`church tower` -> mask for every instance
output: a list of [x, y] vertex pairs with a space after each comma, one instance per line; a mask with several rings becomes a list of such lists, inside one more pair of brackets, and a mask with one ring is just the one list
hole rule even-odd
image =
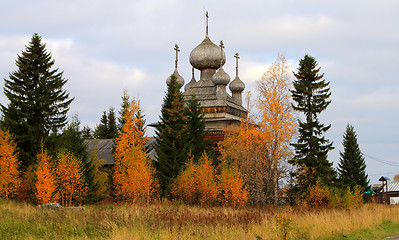
[[[223, 139], [223, 129], [230, 125], [239, 123], [246, 118], [248, 111], [242, 105], [242, 93], [245, 88], [245, 84], [240, 79], [238, 75], [238, 62], [239, 58], [238, 53], [234, 56], [236, 59], [236, 78], [230, 83], [230, 76], [224, 71], [223, 66], [226, 61], [223, 42], [221, 41], [219, 47], [210, 40], [208, 30], [208, 13], [206, 13], [206, 30], [205, 39], [196, 47], [191, 51], [189, 61], [193, 68], [191, 81], [185, 85], [183, 95], [186, 100], [190, 99], [193, 94], [197, 98], [203, 109], [204, 117], [208, 134], [207, 137], [214, 143]], [[176, 65], [174, 74], [183, 87], [184, 80], [177, 72], [177, 56], [178, 50], [176, 44]], [[194, 76], [194, 69], [200, 70], [200, 78], [197, 82]], [[228, 85], [232, 95], [225, 91]]]

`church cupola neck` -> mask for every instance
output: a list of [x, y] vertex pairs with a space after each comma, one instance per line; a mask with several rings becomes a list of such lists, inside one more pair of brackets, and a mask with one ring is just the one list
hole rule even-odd
[[184, 89], [186, 90], [184, 91], [189, 91], [189, 89], [191, 89], [193, 85], [195, 85], [197, 83], [195, 77], [194, 72], [194, 68], [192, 68], [192, 77], [189, 83], [187, 83]]
[[178, 67], [178, 54], [180, 51], [179, 47], [176, 43], [174, 49], [176, 53], [175, 63], [175, 67], [174, 71], [171, 76], [168, 77], [166, 81], [167, 85], [169, 85], [171, 80], [171, 77], [174, 76], [176, 77], [176, 81], [179, 83], [180, 87], [184, 85], [184, 80], [179, 74], [177, 69]]

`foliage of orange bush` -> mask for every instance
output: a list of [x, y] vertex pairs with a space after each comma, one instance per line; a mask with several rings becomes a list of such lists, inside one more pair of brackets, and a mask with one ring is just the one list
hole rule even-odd
[[144, 150], [144, 144], [148, 141], [148, 137], [145, 134], [140, 128], [143, 124], [143, 119], [137, 118], [137, 113], [141, 111], [138, 101], [137, 103], [134, 99], [130, 104], [123, 117], [124, 121], [121, 131], [116, 140], [116, 146], [114, 155], [115, 163], [113, 178], [114, 193], [117, 198], [122, 200], [135, 201], [139, 199], [149, 199], [154, 196], [157, 186], [154, 176], [154, 170], [150, 162], [147, 158], [147, 154]]
[[233, 170], [224, 165], [220, 171], [219, 175], [212, 164], [212, 162], [206, 154], [203, 154], [198, 163], [194, 163], [191, 157], [187, 162], [184, 170], [176, 179], [172, 187], [172, 195], [177, 199], [179, 199], [186, 203], [191, 204], [210, 205], [219, 203], [223, 205], [232, 206], [242, 206], [246, 204], [248, 199], [248, 194], [244, 185], [244, 183], [238, 170]]
[[212, 163], [212, 162], [206, 154], [203, 154], [199, 160], [198, 164], [194, 164], [192, 158], [187, 162], [185, 170], [177, 177], [172, 187], [172, 195], [176, 198], [180, 199], [189, 204], [195, 204], [208, 205], [213, 204], [217, 202], [218, 193], [218, 189], [216, 175], [216, 171]]
[[19, 201], [23, 201], [28, 202], [33, 201], [34, 192], [35, 184], [35, 173], [33, 168], [34, 166], [32, 165], [30, 166], [29, 166], [27, 170], [21, 174], [21, 182], [20, 186], [18, 190], [18, 195], [16, 199]]
[[310, 207], [326, 207], [329, 205], [330, 195], [330, 189], [326, 186], [322, 184], [320, 180], [317, 180], [315, 185], [314, 185], [310, 187], [309, 188], [308, 192], [304, 194], [303, 199], [303, 204]]
[[56, 179], [54, 176], [53, 169], [50, 162], [50, 157], [46, 151], [43, 151], [37, 155], [38, 163], [36, 171], [37, 180], [35, 184], [35, 194], [38, 205], [39, 204], [58, 202], [59, 198], [59, 194], [57, 192], [57, 186]]
[[57, 156], [56, 176], [58, 185], [58, 192], [60, 196], [61, 200], [61, 204], [65, 206], [69, 206], [73, 203], [80, 203], [84, 198], [87, 191], [87, 187], [85, 181], [83, 171], [83, 164], [80, 159], [79, 159], [69, 152], [60, 151]]
[[8, 131], [4, 131], [0, 129], [0, 197], [7, 199], [15, 197], [19, 188], [21, 181], [19, 177], [18, 164], [17, 154], [16, 150], [16, 146], [11, 135]]
[[241, 175], [237, 169], [234, 170], [226, 166], [223, 166], [220, 173], [218, 177], [218, 184], [219, 194], [218, 198], [220, 203], [224, 205], [236, 207], [237, 206], [243, 206], [247, 203], [248, 199], [248, 193], [246, 189], [245, 184], [241, 176]]
[[268, 158], [268, 146], [269, 136], [268, 132], [260, 130], [257, 126], [246, 121], [244, 121], [239, 126], [233, 127], [235, 126], [228, 127], [225, 131], [225, 136], [223, 141], [218, 144], [221, 155], [221, 161], [231, 165], [239, 170], [242, 175], [246, 185], [249, 196], [248, 201], [252, 204], [259, 204], [264, 205], [272, 202], [273, 196], [273, 191], [272, 178], [273, 180], [272, 162], [270, 158]]

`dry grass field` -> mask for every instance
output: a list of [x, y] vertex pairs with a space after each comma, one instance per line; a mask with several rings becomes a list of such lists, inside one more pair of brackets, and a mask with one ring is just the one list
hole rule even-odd
[[[286, 233], [287, 239], [381, 239], [389, 235], [399, 234], [399, 207], [373, 204], [367, 204], [359, 208], [349, 209], [325, 209], [313, 210], [263, 207], [249, 207], [238, 209], [223, 207], [204, 207], [188, 206], [175, 203], [156, 203], [149, 205], [142, 204], [124, 205], [97, 205], [85, 206], [85, 209], [61, 209], [57, 210], [39, 209], [32, 205], [10, 201], [0, 200], [0, 239], [230, 239], [282, 239], [281, 233]], [[276, 218], [282, 220], [277, 223]]]

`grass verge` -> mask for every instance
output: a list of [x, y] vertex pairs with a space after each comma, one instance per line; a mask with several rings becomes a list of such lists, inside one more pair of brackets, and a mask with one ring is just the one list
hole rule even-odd
[[[10, 201], [0, 200], [0, 239], [143, 239], [269, 239], [279, 239], [280, 226], [275, 221], [275, 213], [284, 211], [270, 207], [249, 207], [238, 209], [223, 207], [206, 207], [188, 206], [175, 203], [163, 203], [148, 205], [98, 205], [86, 206], [84, 210], [72, 209], [50, 210], [38, 209], [32, 205]], [[322, 209], [318, 210], [292, 209], [287, 213], [291, 220], [288, 235], [289, 239], [379, 239], [399, 233], [399, 207], [368, 204], [359, 208], [353, 209]]]

